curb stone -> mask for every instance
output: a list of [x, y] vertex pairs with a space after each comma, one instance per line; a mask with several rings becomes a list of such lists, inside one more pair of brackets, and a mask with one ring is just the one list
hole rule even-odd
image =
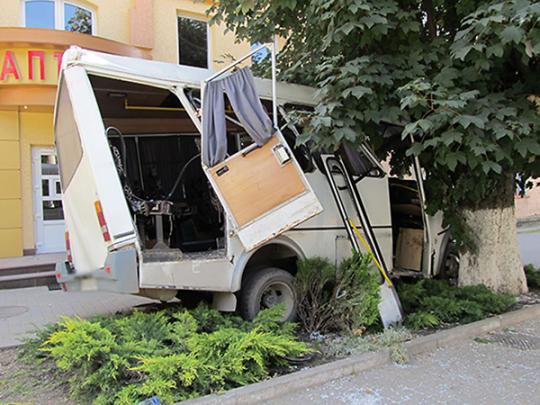
[[528, 225], [536, 225], [540, 224], [540, 215], [534, 215], [536, 216], [531, 216], [523, 218], [517, 219], [517, 226], [518, 228], [525, 227]]
[[[378, 352], [366, 353], [331, 362], [326, 364], [309, 368], [246, 386], [233, 389], [221, 394], [213, 394], [196, 399], [181, 402], [182, 405], [220, 405], [253, 404], [276, 398], [295, 391], [323, 384], [327, 382], [391, 363], [391, 355], [389, 349]], [[430, 335], [418, 337], [404, 344], [407, 354], [412, 356], [431, 351], [441, 347], [461, 342], [466, 340], [495, 330], [502, 329], [530, 320], [540, 318], [540, 303], [514, 311], [475, 322], [434, 333]]]

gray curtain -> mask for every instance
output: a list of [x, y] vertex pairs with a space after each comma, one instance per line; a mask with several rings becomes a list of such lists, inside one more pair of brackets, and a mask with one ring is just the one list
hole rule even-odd
[[202, 157], [204, 165], [211, 167], [224, 160], [227, 153], [227, 141], [224, 96], [226, 94], [238, 119], [246, 131], [258, 146], [262, 146], [268, 141], [275, 131], [271, 120], [267, 114], [255, 90], [254, 80], [250, 69], [246, 67], [239, 70], [223, 79], [211, 81], [205, 87], [203, 101], [203, 118], [202, 123], [203, 135], [203, 146]]

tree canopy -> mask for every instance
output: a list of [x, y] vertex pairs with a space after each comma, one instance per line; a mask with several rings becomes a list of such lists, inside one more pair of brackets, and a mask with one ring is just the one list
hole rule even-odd
[[[382, 159], [390, 155], [394, 170], [405, 170], [407, 157], [414, 155], [419, 157], [427, 176], [428, 208], [433, 212], [443, 208], [448, 222], [465, 243], [467, 239], [459, 213], [464, 208], [476, 209], [511, 205], [513, 201], [512, 183], [518, 173], [523, 177], [540, 176], [540, 116], [534, 95], [540, 95], [540, 3], [526, 0], [490, 1], [472, 0], [288, 0], [227, 0], [213, 4], [209, 11], [213, 22], [224, 22], [240, 41], [267, 42], [275, 32], [287, 41], [279, 56], [280, 79], [318, 87], [319, 101], [301, 141], [311, 141], [317, 148], [334, 149], [344, 140], [356, 143], [368, 139]], [[400, 130], [387, 130], [396, 124]]]

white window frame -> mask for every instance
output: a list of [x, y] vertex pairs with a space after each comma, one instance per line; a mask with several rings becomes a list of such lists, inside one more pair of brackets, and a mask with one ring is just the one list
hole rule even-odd
[[[211, 33], [210, 26], [207, 19], [204, 18], [186, 14], [178, 13], [176, 16], [176, 54], [177, 64], [181, 66], [187, 66], [192, 68], [205, 69], [211, 69], [211, 60], [212, 62], [211, 53], [212, 46], [211, 39]], [[180, 42], [179, 33], [179, 18], [184, 18], [202, 22], [206, 23], [207, 47], [207, 68], [197, 67], [198, 66], [185, 65], [180, 63], [179, 40]]]
[[[65, 6], [68, 5], [78, 7], [91, 13], [92, 25], [92, 31], [91, 35], [97, 35], [97, 29], [96, 12], [87, 6], [82, 4], [75, 1], [57, 0], [48, 0], [54, 2], [54, 29], [61, 30], [65, 31], [65, 26], [64, 22], [65, 12], [64, 14]], [[22, 27], [26, 27], [26, 14], [25, 9], [26, 3], [32, 1], [26, 0], [21, 0], [21, 14], [22, 18], [21, 25]]]

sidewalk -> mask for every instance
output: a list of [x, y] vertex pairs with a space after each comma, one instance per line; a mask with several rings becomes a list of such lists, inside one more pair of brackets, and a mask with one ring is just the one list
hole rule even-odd
[[136, 296], [97, 292], [76, 292], [66, 293], [62, 291], [50, 291], [45, 287], [30, 288], [7, 290], [0, 290], [0, 349], [19, 344], [23, 338], [37, 328], [57, 321], [63, 315], [86, 317], [126, 310], [134, 306], [151, 302], [152, 300]]
[[517, 227], [518, 233], [522, 231], [526, 231], [530, 229], [539, 228], [540, 228], [540, 216], [532, 216], [524, 218], [518, 219], [517, 220]]
[[0, 258], [0, 273], [1, 275], [1, 270], [14, 268], [31, 267], [47, 265], [54, 265], [55, 263], [64, 259], [66, 255], [64, 251], [63, 253], [57, 253], [41, 254], [26, 256], [6, 258]]
[[511, 328], [492, 332], [475, 339], [468, 339], [460, 344], [444, 347], [415, 356], [405, 365], [390, 364], [295, 392], [264, 402], [269, 405], [308, 404], [318, 405], [335, 404], [371, 404], [427, 404], [538, 404], [540, 396], [540, 319], [522, 323]]

